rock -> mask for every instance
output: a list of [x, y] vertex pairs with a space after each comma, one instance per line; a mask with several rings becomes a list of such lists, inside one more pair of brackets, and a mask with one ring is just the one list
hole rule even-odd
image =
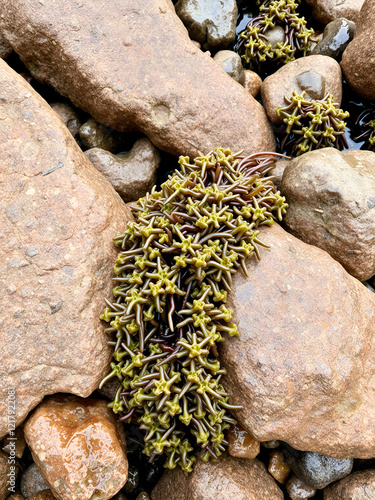
[[19, 467], [14, 458], [12, 459], [6, 454], [0, 450], [0, 500], [4, 500], [8, 497], [10, 493], [15, 491], [17, 475], [18, 477]]
[[114, 153], [117, 153], [126, 142], [126, 135], [103, 125], [92, 118], [79, 127], [79, 135], [84, 145], [88, 148], [97, 148]]
[[264, 250], [261, 262], [251, 259], [247, 263], [248, 279], [239, 271], [233, 278], [232, 292], [228, 296], [227, 306], [233, 310], [233, 322], [238, 325], [240, 336], [228, 338], [220, 346], [219, 352], [223, 367], [227, 369], [227, 374], [223, 379], [223, 385], [230, 396], [230, 403], [244, 408], [232, 412], [237, 421], [259, 441], [281, 440], [298, 449], [305, 449], [338, 458], [356, 457], [361, 458], [373, 458], [375, 446], [375, 428], [373, 424], [375, 405], [372, 389], [375, 378], [375, 295], [349, 274], [324, 251], [301, 241], [274, 224], [271, 228], [262, 228], [261, 239], [272, 247]]
[[306, 153], [291, 161], [284, 171], [281, 187], [282, 194], [286, 196], [289, 208], [285, 217], [285, 223], [291, 233], [307, 243], [317, 246], [328, 252], [336, 260], [341, 263], [348, 272], [361, 281], [365, 281], [375, 274], [375, 152], [361, 150], [351, 150], [340, 152], [334, 148], [327, 148]]
[[291, 471], [291, 467], [288, 463], [284, 461], [284, 457], [282, 452], [278, 450], [272, 450], [269, 455], [269, 459], [268, 472], [280, 483], [284, 485]]
[[282, 180], [284, 172], [286, 168], [290, 162], [290, 160], [285, 159], [280, 159], [276, 161], [275, 166], [270, 172], [270, 175], [274, 177], [273, 181], [276, 187], [280, 190], [281, 188]]
[[25, 500], [23, 496], [20, 494], [17, 493], [12, 495], [8, 497], [7, 496], [7, 500]]
[[84, 153], [97, 169], [106, 177], [123, 199], [127, 202], [135, 201], [146, 194], [155, 185], [157, 169], [160, 163], [160, 155], [157, 149], [147, 138], [140, 138], [134, 145], [130, 152], [123, 154], [114, 155], [107, 151], [97, 148], [90, 149]]
[[[170, 0], [127, 0], [115, 0], [110, 4], [89, 0], [79, 4], [74, 0], [64, 2], [24, 0], [3, 0], [0, 30], [36, 78], [51, 85], [61, 94], [68, 97], [78, 107], [86, 111], [100, 123], [123, 132], [136, 130], [147, 135], [155, 146], [176, 156], [180, 154], [195, 156], [198, 151], [208, 151], [221, 145], [237, 151], [245, 148], [245, 152], [273, 151], [275, 147], [274, 135], [261, 104], [254, 100], [245, 89], [227, 77], [214, 61], [192, 43]], [[46, 39], [55, 41], [46, 50]]]
[[314, 18], [321, 23], [325, 25], [338, 18], [342, 18], [342, 17], [355, 22], [365, 0], [306, 0], [306, 3], [312, 7], [312, 13]]
[[281, 442], [277, 440], [269, 440], [271, 441], [267, 441], [261, 442], [261, 446], [268, 449], [273, 449], [278, 448], [281, 444]]
[[135, 493], [138, 488], [139, 481], [140, 477], [140, 474], [138, 468], [134, 466], [130, 466], [128, 472], [128, 476], [127, 481], [123, 489], [124, 493], [130, 495]]
[[49, 486], [47, 485], [38, 468], [34, 462], [22, 473], [20, 489], [23, 496], [27, 499], [45, 490], [49, 490]]
[[243, 85], [245, 81], [245, 77], [244, 70], [242, 63], [241, 58], [236, 52], [228, 50], [224, 50], [217, 52], [213, 59], [224, 71], [236, 81], [242, 85]]
[[286, 460], [290, 465], [296, 475], [305, 483], [315, 489], [323, 489], [329, 484], [345, 477], [351, 472], [353, 465], [353, 458], [341, 459], [337, 459], [316, 453], [295, 450], [288, 445], [282, 450]]
[[237, 4], [235, 0], [220, 0], [214, 3], [210, 0], [179, 0], [175, 6], [176, 12], [188, 30], [191, 38], [201, 44], [203, 49], [214, 50], [219, 50], [224, 48], [233, 43], [235, 36], [236, 24], [238, 12]]
[[117, 377], [109, 379], [99, 390], [98, 388], [98, 393], [100, 394], [112, 402], [115, 398], [118, 390], [120, 381]]
[[371, 0], [365, 0], [357, 21], [354, 39], [350, 42], [343, 54], [341, 65], [345, 78], [350, 86], [361, 96], [371, 100], [375, 100], [375, 82], [373, 76], [375, 69], [375, 60], [374, 56], [375, 48], [375, 36], [373, 28], [375, 20], [375, 3]]
[[275, 27], [268, 29], [264, 35], [266, 40], [265, 41], [266, 43], [271, 45], [272, 49], [276, 49], [279, 42], [282, 46], [283, 45], [285, 41], [285, 30], [282, 26], [275, 25]]
[[18, 458], [22, 458], [26, 445], [26, 443], [22, 427], [19, 427], [13, 431], [13, 435], [8, 434], [3, 441], [3, 451], [9, 455], [14, 456]]
[[241, 458], [255, 458], [259, 454], [260, 450], [260, 442], [252, 436], [238, 424], [235, 425], [230, 427], [230, 428], [227, 432], [228, 452], [231, 456]]
[[375, 498], [375, 470], [370, 470], [358, 471], [348, 476], [344, 479], [328, 487], [324, 491], [324, 500], [363, 500], [367, 499], [369, 500]]
[[173, 500], [258, 500], [263, 497], [269, 500], [280, 500], [284, 498], [283, 494], [267, 471], [263, 463], [257, 460], [235, 458], [228, 455], [222, 455], [217, 462], [210, 461], [206, 463], [198, 460], [194, 467], [193, 472], [186, 476], [179, 466], [172, 470], [167, 470], [151, 493], [151, 500], [167, 500], [173, 498]]
[[262, 99], [268, 116], [273, 123], [278, 124], [282, 123], [282, 117], [277, 116], [276, 109], [279, 106], [285, 106], [286, 102], [283, 96], [289, 97], [293, 95], [293, 90], [300, 94], [306, 90], [306, 97], [313, 99], [321, 99], [328, 93], [333, 94], [336, 102], [340, 105], [342, 96], [342, 87], [341, 72], [339, 64], [331, 57], [320, 55], [312, 55], [295, 60], [285, 65], [264, 80], [262, 84], [261, 91]]
[[48, 398], [39, 406], [25, 424], [25, 436], [35, 461], [52, 491], [55, 495], [66, 500], [89, 500], [94, 495], [97, 500], [102, 499], [106, 500], [111, 498], [126, 484], [128, 468], [125, 439], [123, 428], [105, 402], [101, 400], [83, 399], [73, 396], [58, 395]]
[[110, 296], [112, 285], [112, 268], [116, 253], [112, 243], [113, 236], [120, 231], [131, 218], [130, 212], [108, 182], [92, 165], [81, 151], [59, 118], [23, 78], [16, 73], [4, 62], [0, 60], [0, 93], [3, 104], [1, 113], [0, 148], [1, 179], [3, 192], [0, 202], [1, 243], [0, 248], [0, 295], [1, 307], [8, 312], [0, 318], [0, 347], [2, 354], [0, 366], [0, 437], [8, 433], [8, 409], [15, 407], [17, 427], [31, 410], [48, 394], [65, 391], [86, 397], [94, 391], [107, 373], [112, 351], [99, 316], [103, 309], [105, 298]]
[[353, 39], [355, 28], [355, 23], [344, 18], [338, 18], [328, 23], [324, 30], [323, 38], [314, 48], [312, 51], [312, 55], [322, 55], [329, 56], [339, 61], [341, 60], [342, 54], [350, 41]]
[[82, 124], [80, 118], [77, 113], [72, 106], [61, 102], [50, 103], [51, 108], [57, 113], [74, 138], [77, 139], [79, 134], [79, 130]]
[[5, 59], [12, 53], [12, 48], [4, 39], [0, 34], [0, 58]]
[[150, 500], [150, 498], [147, 492], [145, 491], [143, 491], [138, 494], [140, 495], [138, 495], [136, 500]]
[[256, 97], [259, 93], [262, 84], [262, 80], [260, 76], [256, 73], [254, 71], [248, 70], [244, 70], [244, 81], [243, 85], [246, 90], [254, 97]]
[[49, 489], [38, 493], [34, 495], [28, 499], [26, 500], [53, 500], [56, 498], [51, 491]]
[[309, 486], [305, 483], [297, 476], [293, 474], [288, 480], [286, 484], [286, 489], [288, 494], [292, 500], [306, 500], [312, 497], [316, 494], [316, 489]]

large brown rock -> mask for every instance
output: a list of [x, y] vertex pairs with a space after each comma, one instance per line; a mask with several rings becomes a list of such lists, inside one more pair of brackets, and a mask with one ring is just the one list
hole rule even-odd
[[97, 387], [101, 379], [107, 372], [112, 350], [99, 318], [105, 298], [110, 296], [112, 268], [116, 253], [112, 244], [112, 237], [124, 228], [131, 214], [107, 180], [94, 168], [76, 144], [71, 134], [58, 117], [24, 79], [0, 60], [1, 127], [0, 132], [0, 178], [2, 189], [0, 204], [0, 301], [2, 307], [0, 345], [1, 354], [0, 373], [0, 436], [7, 434], [10, 391], [15, 391], [15, 411], [16, 425], [21, 423], [29, 411], [41, 401], [44, 395], [65, 391], [86, 397]]
[[323, 24], [327, 24], [337, 18], [344, 17], [349, 20], [356, 21], [359, 13], [364, 2], [364, 0], [306, 0], [306, 3], [312, 7], [312, 13], [316, 20], [317, 20]]
[[370, 470], [358, 471], [337, 482], [324, 489], [324, 500], [371, 500], [375, 498], [375, 469]]
[[360, 150], [351, 150], [340, 152], [332, 147], [305, 153], [290, 162], [284, 171], [281, 187], [282, 194], [287, 197], [289, 208], [285, 217], [285, 222], [290, 232], [307, 243], [326, 250], [334, 259], [341, 263], [348, 272], [361, 281], [369, 280], [375, 273], [375, 152]]
[[189, 38], [187, 31], [175, 13], [171, 0], [118, 0], [103, 2], [93, 0], [56, 2], [52, 0], [1, 0], [0, 30], [36, 78], [50, 84], [79, 107], [90, 113], [98, 122], [121, 131], [138, 130], [144, 132], [157, 147], [173, 154], [185, 154], [196, 156], [197, 151], [208, 151], [221, 145], [237, 150], [244, 149], [248, 152], [273, 150], [275, 146], [273, 133], [261, 105], [243, 88], [226, 75], [207, 54], [203, 54]]
[[375, 72], [375, 34], [374, 30], [375, 16], [375, 2], [372, 0], [365, 0], [359, 15], [356, 27], [354, 38], [349, 44], [343, 54], [341, 65], [345, 78], [351, 87], [361, 96], [371, 100], [375, 100], [375, 81], [373, 76]]
[[279, 439], [299, 450], [308, 450], [337, 458], [355, 457], [368, 458], [375, 456], [375, 295], [349, 274], [325, 252], [302, 242], [276, 225], [262, 231], [262, 240], [271, 245], [270, 250], [264, 250], [262, 261], [248, 260], [249, 278], [239, 272], [234, 276], [232, 292], [229, 296], [228, 306], [234, 310], [233, 319], [238, 326], [240, 338], [227, 338], [221, 346], [220, 352], [223, 365], [228, 372], [223, 380], [232, 404], [243, 405], [243, 409], [234, 411], [235, 416], [243, 427], [260, 441]]
[[280, 500], [284, 498], [283, 494], [267, 471], [263, 463], [257, 460], [235, 458], [225, 454], [217, 461], [210, 461], [206, 463], [199, 460], [195, 465], [192, 473], [186, 475], [179, 466], [166, 472], [151, 493], [151, 500], [257, 500], [261, 499], [274, 500]]
[[42, 403], [28, 419], [25, 425], [25, 437], [32, 452], [33, 458], [46, 482], [57, 497], [63, 500], [106, 500], [111, 498], [126, 484], [128, 471], [125, 436], [122, 424], [117, 421], [113, 413], [102, 400], [82, 399], [75, 396], [58, 395], [49, 398]]
[[315, 99], [321, 99], [325, 97], [327, 93], [333, 94], [335, 100], [340, 106], [342, 97], [342, 78], [340, 66], [333, 58], [321, 55], [313, 55], [300, 58], [282, 67], [263, 81], [261, 88], [262, 99], [268, 116], [271, 121], [276, 124], [281, 124], [284, 119], [276, 114], [276, 110], [278, 106], [286, 106], [285, 97], [290, 98], [295, 90], [300, 95], [304, 90], [306, 93], [306, 98]]

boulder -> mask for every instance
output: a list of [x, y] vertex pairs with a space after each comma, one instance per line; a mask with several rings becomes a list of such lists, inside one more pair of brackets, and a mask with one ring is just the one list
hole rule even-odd
[[264, 249], [261, 262], [250, 259], [247, 265], [249, 278], [239, 272], [235, 275], [227, 306], [233, 310], [233, 320], [238, 326], [240, 336], [228, 338], [220, 346], [219, 353], [227, 374], [223, 379], [223, 384], [230, 396], [229, 403], [244, 406], [233, 413], [238, 422], [259, 441], [281, 440], [300, 450], [307, 450], [337, 458], [357, 457], [368, 458], [375, 456], [375, 362], [375, 295], [349, 274], [324, 251], [301, 241], [276, 224], [263, 230], [260, 238], [272, 247], [268, 250]]
[[125, 437], [122, 424], [117, 421], [113, 413], [102, 400], [84, 399], [73, 396], [58, 395], [49, 398], [42, 403], [28, 419], [25, 425], [25, 436], [35, 462], [53, 493], [63, 500], [88, 500], [93, 499], [106, 500], [111, 498], [126, 484], [128, 469]]
[[0, 437], [8, 433], [8, 408], [15, 412], [15, 425], [19, 425], [30, 411], [48, 394], [65, 391], [86, 397], [94, 391], [107, 373], [112, 351], [99, 316], [103, 310], [104, 299], [110, 296], [112, 287], [112, 267], [117, 253], [111, 240], [131, 218], [130, 212], [110, 184], [92, 165], [79, 148], [68, 130], [47, 104], [20, 75], [16, 73], [4, 62], [0, 60], [0, 93], [2, 102], [0, 140], [0, 176], [3, 194], [0, 201], [1, 244], [0, 249], [0, 306], [8, 312], [1, 317], [0, 349], [2, 353], [0, 368]]
[[375, 70], [375, 59], [374, 55], [375, 49], [375, 35], [374, 31], [375, 15], [375, 2], [372, 0], [365, 0], [357, 20], [354, 38], [349, 44], [343, 54], [341, 65], [345, 78], [351, 87], [361, 96], [371, 100], [375, 100], [375, 81], [373, 77]]
[[61, 94], [67, 97], [77, 106], [86, 111], [100, 123], [120, 131], [140, 131], [147, 135], [155, 146], [175, 155], [181, 154], [195, 156], [198, 151], [209, 151], [221, 145], [237, 151], [243, 149], [248, 153], [275, 150], [275, 139], [263, 108], [248, 92], [225, 74], [209, 56], [196, 47], [189, 37], [186, 29], [176, 14], [171, 0], [136, 0], [104, 2], [89, 0], [82, 3], [71, 0], [56, 2], [52, 0], [1, 0], [0, 32], [20, 56], [35, 78], [51, 85]]
[[216, 461], [203, 462], [198, 460], [194, 467], [193, 472], [187, 475], [178, 467], [165, 473], [154, 489], [151, 494], [151, 500], [202, 500], [258, 500], [263, 497], [269, 500], [280, 500], [284, 498], [283, 494], [267, 471], [263, 463], [257, 460], [235, 458], [228, 455], [223, 455]]
[[306, 0], [307, 4], [312, 7], [312, 13], [315, 19], [321, 23], [326, 24], [338, 18], [344, 17], [352, 21], [356, 21], [364, 1], [365, 0]]
[[213, 50], [217, 50], [225, 48], [234, 41], [238, 11], [236, 0], [221, 0], [213, 2], [210, 0], [179, 0], [175, 6], [176, 12], [188, 30], [191, 38], [201, 44], [204, 49]]
[[124, 200], [126, 202], [136, 201], [150, 191], [155, 183], [157, 170], [160, 162], [160, 155], [158, 151], [148, 138], [140, 138], [134, 145], [130, 152], [123, 154], [114, 155], [107, 151], [97, 148], [89, 149], [85, 153], [94, 166], [105, 176]]
[[331, 485], [324, 489], [324, 500], [370, 500], [375, 498], [375, 469], [359, 471], [352, 473], [344, 479]]
[[335, 60], [330, 57], [321, 55], [313, 55], [297, 59], [283, 66], [263, 81], [261, 88], [262, 99], [268, 116], [271, 121], [276, 124], [282, 124], [284, 119], [276, 114], [276, 108], [287, 104], [284, 97], [288, 98], [292, 96], [294, 91], [300, 94], [304, 91], [306, 92], [306, 97], [312, 99], [321, 99], [325, 97], [327, 93], [333, 94], [335, 100], [340, 106], [342, 97], [342, 78], [340, 66]]
[[306, 153], [292, 160], [286, 168], [282, 179], [281, 190], [289, 205], [285, 220], [285, 224], [290, 232], [307, 243], [317, 246], [328, 252], [336, 260], [352, 275], [361, 281], [369, 280], [375, 273], [375, 152], [361, 150], [351, 150], [340, 152], [332, 147]]

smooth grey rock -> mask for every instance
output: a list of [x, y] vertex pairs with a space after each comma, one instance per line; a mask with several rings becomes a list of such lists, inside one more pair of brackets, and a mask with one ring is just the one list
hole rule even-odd
[[22, 495], [27, 499], [32, 496], [42, 491], [50, 489], [49, 487], [40, 473], [38, 468], [34, 462], [23, 472], [20, 486]]
[[301, 451], [297, 450], [286, 444], [283, 445], [283, 453], [286, 461], [291, 467], [296, 475], [305, 483], [313, 488], [319, 489], [323, 489], [329, 484], [345, 477], [350, 474], [353, 466], [353, 458], [339, 459], [329, 457], [312, 452]]
[[242, 64], [241, 58], [236, 52], [227, 50], [223, 50], [218, 52], [213, 58], [220, 67], [231, 77], [242, 85], [244, 84], [245, 78], [244, 68]]
[[353, 39], [355, 28], [355, 22], [343, 18], [338, 18], [331, 22], [325, 27], [322, 40], [315, 46], [311, 54], [315, 55], [319, 54], [329, 56], [339, 61], [340, 61], [344, 51], [349, 42]]
[[188, 30], [191, 38], [200, 43], [204, 49], [213, 50], [223, 49], [234, 41], [238, 10], [236, 0], [179, 0], [175, 6], [176, 12]]

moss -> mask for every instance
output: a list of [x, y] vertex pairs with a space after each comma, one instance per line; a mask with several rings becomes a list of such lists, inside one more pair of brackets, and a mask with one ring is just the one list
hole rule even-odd
[[109, 323], [107, 331], [117, 339], [110, 342], [114, 347], [111, 371], [101, 384], [114, 377], [119, 378], [119, 387], [115, 400], [109, 405], [120, 417], [120, 421], [137, 424], [146, 431], [144, 451], [151, 458], [163, 452], [166, 456], [165, 468], [173, 468], [177, 465], [190, 472], [196, 458], [193, 452], [200, 448], [200, 459], [216, 458], [225, 450], [224, 430], [236, 422], [227, 412], [232, 409], [220, 378], [226, 373], [218, 359], [217, 344], [224, 341], [225, 335], [238, 336], [238, 329], [232, 322], [232, 311], [224, 305], [231, 288], [233, 276], [240, 267], [246, 274], [245, 258], [255, 256], [260, 259], [260, 247], [265, 245], [259, 238], [259, 227], [273, 224], [275, 216], [281, 219], [287, 207], [285, 200], [274, 188], [271, 177], [265, 175], [273, 166], [276, 154], [266, 153], [244, 157], [227, 149], [218, 148], [191, 161], [188, 157], [179, 157], [180, 168], [162, 186], [160, 191], [154, 189], [137, 203], [132, 210], [136, 221], [129, 223], [125, 231], [113, 239], [119, 251], [114, 270], [116, 275], [113, 301], [108, 300], [101, 319]]

